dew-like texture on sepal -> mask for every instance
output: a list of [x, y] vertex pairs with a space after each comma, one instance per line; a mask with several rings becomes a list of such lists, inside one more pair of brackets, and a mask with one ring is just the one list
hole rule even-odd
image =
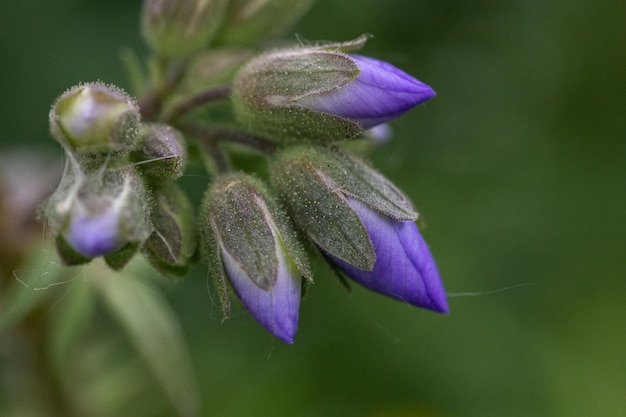
[[325, 168], [333, 179], [340, 187], [343, 193], [364, 202], [384, 214], [398, 220], [416, 220], [418, 216], [408, 198], [397, 187], [381, 174], [356, 157], [335, 149], [317, 147], [309, 151], [317, 156], [313, 160], [325, 161]]
[[299, 101], [300, 105], [308, 107], [317, 111], [333, 114], [358, 122], [362, 128], [367, 129], [394, 119], [416, 106], [435, 96], [435, 92], [432, 88], [392, 65], [386, 62], [360, 55], [350, 55], [350, 59], [355, 61], [360, 71], [358, 77], [346, 86], [321, 94], [314, 94], [304, 97]]
[[174, 184], [170, 184], [155, 191], [155, 203], [151, 218], [153, 232], [144, 244], [143, 251], [150, 263], [158, 270], [168, 276], [181, 276], [185, 274], [191, 264], [197, 249], [197, 233], [193, 207], [186, 194]]
[[99, 82], [81, 84], [73, 87], [60, 96], [52, 107], [49, 115], [50, 133], [56, 139], [70, 152], [74, 152], [78, 158], [83, 155], [91, 156], [105, 153], [109, 158], [118, 155], [127, 155], [136, 145], [140, 116], [138, 105], [127, 94], [117, 87]]
[[321, 113], [302, 106], [298, 101], [311, 94], [321, 94], [342, 87], [355, 79], [359, 72], [356, 63], [343, 53], [309, 49], [296, 49], [275, 52], [262, 55], [252, 60], [239, 71], [234, 79], [232, 97], [235, 111], [241, 123], [245, 128], [275, 140], [284, 142], [303, 141], [330, 142], [353, 137], [361, 133], [361, 127], [353, 121], [328, 113]]
[[221, 247], [232, 255], [233, 261], [239, 264], [248, 277], [260, 288], [267, 290], [274, 285], [277, 274], [277, 260], [273, 233], [270, 225], [267, 212], [257, 191], [238, 176], [231, 176], [214, 184], [209, 216], [213, 219]]
[[159, 55], [168, 58], [184, 58], [200, 51], [207, 47], [222, 23], [224, 13], [228, 0], [144, 0], [142, 9], [141, 20], [142, 35], [151, 48]]
[[218, 282], [227, 280], [239, 299], [252, 316], [271, 333], [285, 342], [292, 343], [296, 332], [301, 286], [301, 277], [310, 278], [311, 274], [305, 254], [286, 216], [272, 199], [266, 188], [260, 181], [243, 174], [231, 174], [215, 180], [205, 197], [200, 215], [204, 242], [209, 258], [222, 268], [216, 271], [213, 265], [210, 271], [217, 276]]
[[354, 199], [349, 199], [350, 205], [359, 216], [365, 226], [370, 237], [377, 256], [374, 268], [369, 272], [355, 267], [329, 254], [328, 258], [351, 278], [369, 289], [416, 306], [443, 313], [448, 313], [448, 306], [445, 291], [433, 257], [428, 247], [414, 222], [393, 220], [377, 212], [370, 207]]
[[181, 176], [184, 171], [187, 159], [187, 150], [181, 133], [169, 125], [154, 123], [151, 123], [142, 125], [140, 136], [139, 144], [136, 150], [131, 154], [131, 158], [135, 163], [146, 179], [152, 186], [156, 186], [173, 181]]
[[363, 269], [372, 269], [375, 259], [375, 254], [365, 228], [356, 214], [349, 205], [341, 185], [336, 182], [333, 173], [336, 163], [321, 153], [315, 153], [313, 147], [290, 148], [281, 153], [272, 161], [271, 170], [272, 184], [277, 191], [289, 214], [299, 228], [304, 232], [323, 250]]
[[255, 46], [267, 40], [281, 35], [309, 9], [314, 0], [230, 0], [222, 28], [217, 35], [215, 42], [219, 44]]

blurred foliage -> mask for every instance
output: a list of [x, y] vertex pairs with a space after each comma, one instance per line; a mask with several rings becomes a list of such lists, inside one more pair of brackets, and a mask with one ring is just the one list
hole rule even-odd
[[[438, 97], [393, 123], [394, 137], [370, 156], [376, 166], [411, 196], [426, 222], [424, 234], [437, 260], [451, 298], [451, 315], [434, 315], [370, 293], [355, 285], [349, 293], [320, 264], [316, 267], [314, 283], [302, 305], [299, 334], [293, 347], [278, 343], [241, 310], [225, 323], [206, 284], [206, 265], [199, 265], [184, 282], [161, 286], [182, 325], [201, 391], [203, 415], [244, 416], [360, 416], [364, 417], [519, 416], [618, 416], [626, 409], [626, 334], [624, 330], [626, 281], [626, 124], [624, 103], [626, 56], [626, 2], [595, 0], [436, 1], [432, 0], [319, 0], [294, 31], [305, 39], [347, 40], [366, 32], [375, 34], [362, 53], [387, 60], [435, 87]], [[63, 155], [47, 133], [47, 112], [56, 95], [80, 81], [104, 80], [129, 88], [119, 57], [122, 45], [145, 54], [138, 32], [139, 1], [30, 0], [3, 4], [0, 19], [1, 152], [27, 144], [44, 146], [52, 159]], [[171, 415], [163, 405], [162, 391], [152, 386], [122, 330], [99, 315], [80, 341], [81, 353], [67, 369], [79, 372], [104, 403], [108, 396], [127, 396], [133, 404], [116, 415]], [[0, 340], [0, 374], [23, 379], [34, 364], [4, 361], [11, 340]], [[0, 409], [22, 380], [0, 378]], [[209, 178], [193, 173], [183, 179], [186, 186], [204, 189]], [[59, 298], [55, 310], [75, 312], [63, 292], [48, 295]], [[19, 395], [26, 402], [40, 394], [34, 386]], [[123, 386], [108, 378], [113, 373], [125, 376]], [[100, 375], [96, 364], [107, 364], [107, 375]]]

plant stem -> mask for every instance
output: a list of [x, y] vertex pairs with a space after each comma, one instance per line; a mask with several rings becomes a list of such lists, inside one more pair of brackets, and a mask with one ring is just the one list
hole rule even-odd
[[141, 97], [138, 101], [141, 115], [144, 120], [151, 121], [158, 119], [159, 114], [161, 110], [164, 99], [168, 96], [181, 80], [186, 70], [186, 61], [181, 61], [173, 62], [165, 60], [160, 60], [156, 63], [157, 69], [157, 75], [152, 75], [154, 87], [147, 92], [145, 96]]
[[172, 109], [164, 119], [169, 122], [171, 122], [188, 112], [204, 104], [217, 100], [227, 98], [230, 94], [231, 90], [230, 86], [222, 86], [203, 91], [187, 99]]
[[272, 155], [279, 147], [265, 138], [251, 133], [231, 128], [217, 127], [210, 127], [188, 124], [176, 125], [184, 134], [198, 138], [203, 144], [208, 145], [222, 141], [240, 144], [248, 147], [266, 155]]

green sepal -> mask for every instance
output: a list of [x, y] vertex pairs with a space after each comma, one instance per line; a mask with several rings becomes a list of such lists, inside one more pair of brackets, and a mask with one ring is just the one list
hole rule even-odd
[[351, 52], [356, 51], [361, 49], [369, 39], [374, 36], [370, 34], [364, 34], [354, 39], [349, 41], [339, 42], [335, 42], [317, 43], [316, 45], [319, 49], [331, 51]]
[[171, 277], [179, 277], [185, 275], [195, 256], [197, 247], [197, 233], [193, 207], [186, 194], [174, 183], [155, 191], [155, 205], [153, 209], [151, 220], [153, 229], [152, 233], [143, 246], [143, 252], [147, 259], [154, 267], [165, 275]]
[[226, 282], [224, 270], [222, 266], [222, 252], [226, 252], [259, 288], [270, 289], [276, 281], [278, 264], [277, 253], [284, 253], [289, 263], [302, 276], [310, 280], [312, 275], [308, 266], [306, 255], [293, 228], [284, 214], [261, 181], [244, 174], [229, 174], [217, 180], [208, 191], [202, 206], [201, 221], [205, 246], [209, 255], [209, 260], [215, 263], [211, 270], [217, 269], [216, 265], [221, 266], [215, 274], [220, 282]]
[[327, 143], [354, 137], [363, 131], [358, 124], [342, 117], [315, 111], [298, 104], [298, 100], [314, 95], [322, 94], [340, 88], [356, 79], [360, 71], [357, 64], [343, 53], [319, 50], [314, 48], [281, 51], [265, 54], [253, 59], [240, 70], [235, 77], [231, 96], [237, 117], [245, 128], [279, 142], [307, 141], [321, 143]]
[[217, 227], [209, 216], [206, 204], [202, 204], [203, 209], [200, 215], [200, 233], [202, 245], [207, 258], [209, 274], [213, 279], [215, 283], [222, 308], [222, 312], [224, 319], [229, 318], [230, 314], [231, 306], [229, 294], [229, 287], [222, 261], [220, 247], [217, 240], [215, 231]]
[[58, 255], [64, 265], [69, 266], [74, 266], [83, 265], [91, 262], [93, 258], [86, 257], [79, 253], [74, 250], [67, 242], [62, 235], [57, 235], [55, 239], [55, 244]]
[[118, 271], [124, 268], [132, 259], [137, 252], [139, 248], [139, 244], [137, 242], [133, 242], [127, 244], [123, 247], [117, 251], [109, 255], [104, 256], [105, 263], [114, 270]]
[[356, 157], [339, 151], [322, 148], [316, 148], [318, 155], [325, 155], [328, 161], [334, 161], [327, 166], [331, 169], [330, 175], [340, 186], [345, 194], [354, 197], [385, 215], [399, 221], [414, 221], [419, 217], [409, 199], [393, 184], [381, 174]]
[[315, 148], [302, 146], [295, 148], [289, 148], [278, 155], [272, 162], [271, 178], [273, 186], [277, 189], [280, 197], [284, 203], [290, 216], [296, 224], [301, 229], [323, 250], [363, 270], [372, 270], [376, 257], [369, 235], [359, 217], [351, 208], [341, 187], [331, 175], [333, 170], [327, 168], [335, 165], [332, 160], [327, 160], [323, 154], [314, 152]]

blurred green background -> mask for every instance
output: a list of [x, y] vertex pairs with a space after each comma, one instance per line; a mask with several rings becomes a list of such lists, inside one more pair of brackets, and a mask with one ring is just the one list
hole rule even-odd
[[[316, 266], [315, 283], [301, 307], [300, 329], [293, 347], [277, 342], [241, 310], [222, 324], [220, 311], [207, 292], [206, 266], [201, 264], [185, 282], [162, 287], [182, 323], [201, 387], [204, 416], [303, 416], [422, 417], [471, 416], [620, 416], [626, 413], [626, 79], [626, 2], [614, 0], [437, 1], [433, 0], [318, 0], [311, 11], [292, 31], [307, 39], [347, 40], [367, 32], [376, 35], [361, 52], [388, 61], [434, 87], [439, 96], [393, 123], [394, 137], [370, 157], [374, 165], [405, 190], [425, 218], [424, 234], [437, 260], [450, 298], [451, 315], [443, 316], [409, 307], [354, 286], [350, 294], [321, 266]], [[138, 33], [139, 0], [28, 0], [0, 5], [0, 152], [27, 144], [40, 145], [56, 159], [63, 155], [47, 133], [47, 112], [56, 96], [78, 82], [98, 79], [128, 87], [119, 55], [122, 45], [146, 54]], [[167, 408], [158, 408], [161, 393], [155, 387], [151, 394], [143, 392], [133, 404], [155, 416], [171, 415]], [[132, 350], [117, 349], [121, 358], [133, 357]], [[186, 180], [204, 186], [208, 179], [199, 177]]]

